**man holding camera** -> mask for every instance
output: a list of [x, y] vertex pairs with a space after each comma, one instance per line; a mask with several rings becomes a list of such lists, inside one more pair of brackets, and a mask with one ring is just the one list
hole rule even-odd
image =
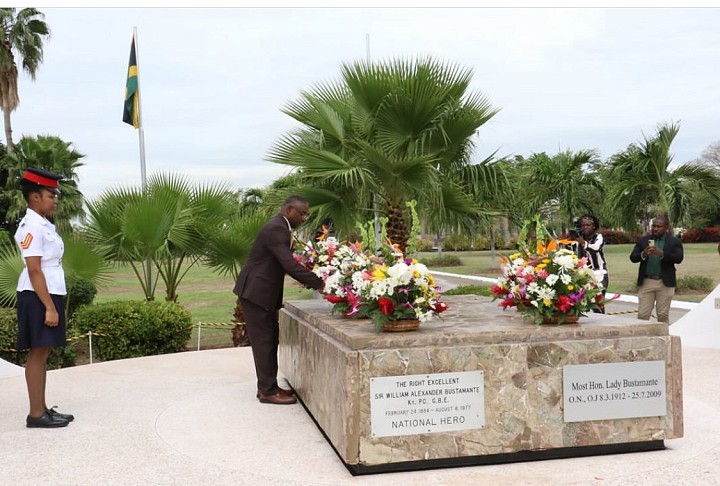
[[638, 319], [649, 320], [653, 307], [655, 307], [658, 321], [669, 323], [669, 312], [676, 285], [676, 272], [675, 265], [683, 262], [684, 254], [682, 241], [668, 233], [669, 227], [669, 219], [664, 216], [659, 216], [653, 219], [650, 233], [643, 236], [638, 240], [630, 255], [630, 260], [635, 263], [640, 263], [638, 274]]

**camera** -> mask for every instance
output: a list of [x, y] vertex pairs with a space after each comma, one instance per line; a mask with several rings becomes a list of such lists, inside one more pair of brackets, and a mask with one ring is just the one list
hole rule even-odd
[[571, 238], [575, 239], [579, 237], [579, 233], [577, 229], [570, 229], [569, 232], [570, 239]]

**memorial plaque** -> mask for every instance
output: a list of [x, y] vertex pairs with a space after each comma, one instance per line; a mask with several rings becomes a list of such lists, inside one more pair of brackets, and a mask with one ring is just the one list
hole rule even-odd
[[485, 424], [484, 389], [484, 375], [482, 371], [376, 377], [370, 377], [370, 388], [371, 428], [373, 437], [380, 437], [421, 434], [483, 428]]
[[569, 422], [644, 417], [665, 416], [667, 412], [665, 370], [667, 364], [663, 361], [568, 365], [563, 367], [564, 421]]

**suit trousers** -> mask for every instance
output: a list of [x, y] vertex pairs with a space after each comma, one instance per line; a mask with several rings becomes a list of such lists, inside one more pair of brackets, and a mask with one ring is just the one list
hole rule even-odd
[[654, 306], [655, 308], [658, 322], [662, 322], [669, 323], [669, 313], [673, 296], [675, 292], [675, 288], [665, 286], [662, 280], [657, 280], [645, 278], [642, 285], [638, 289], [638, 298], [639, 302], [638, 311], [638, 319], [649, 320]]
[[277, 393], [279, 389], [277, 381], [278, 365], [278, 355], [279, 333], [278, 310], [268, 311], [245, 299], [241, 299], [241, 303], [246, 322], [246, 328], [253, 355], [257, 379], [257, 388], [262, 393], [268, 395]]

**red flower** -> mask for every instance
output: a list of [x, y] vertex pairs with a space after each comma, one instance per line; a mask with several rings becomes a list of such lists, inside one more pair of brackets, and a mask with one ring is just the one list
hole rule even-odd
[[572, 300], [567, 296], [561, 294], [555, 302], [555, 306], [560, 312], [565, 313], [572, 308], [573, 304]]
[[333, 295], [324, 295], [324, 298], [328, 301], [334, 304], [344, 302], [346, 302], [347, 299], [345, 297], [341, 297]]
[[383, 315], [388, 315], [392, 314], [395, 308], [393, 301], [386, 297], [381, 297], [378, 301], [379, 308]]
[[504, 300], [500, 302], [499, 306], [503, 308], [514, 307], [518, 306], [517, 305], [517, 303], [512, 299], [504, 299]]
[[507, 290], [495, 284], [491, 286], [491, 292], [495, 295], [501, 296], [507, 294], [508, 292]]
[[448, 306], [446, 303], [437, 301], [439, 302], [436, 302], [431, 305], [431, 309], [438, 314], [447, 310]]

